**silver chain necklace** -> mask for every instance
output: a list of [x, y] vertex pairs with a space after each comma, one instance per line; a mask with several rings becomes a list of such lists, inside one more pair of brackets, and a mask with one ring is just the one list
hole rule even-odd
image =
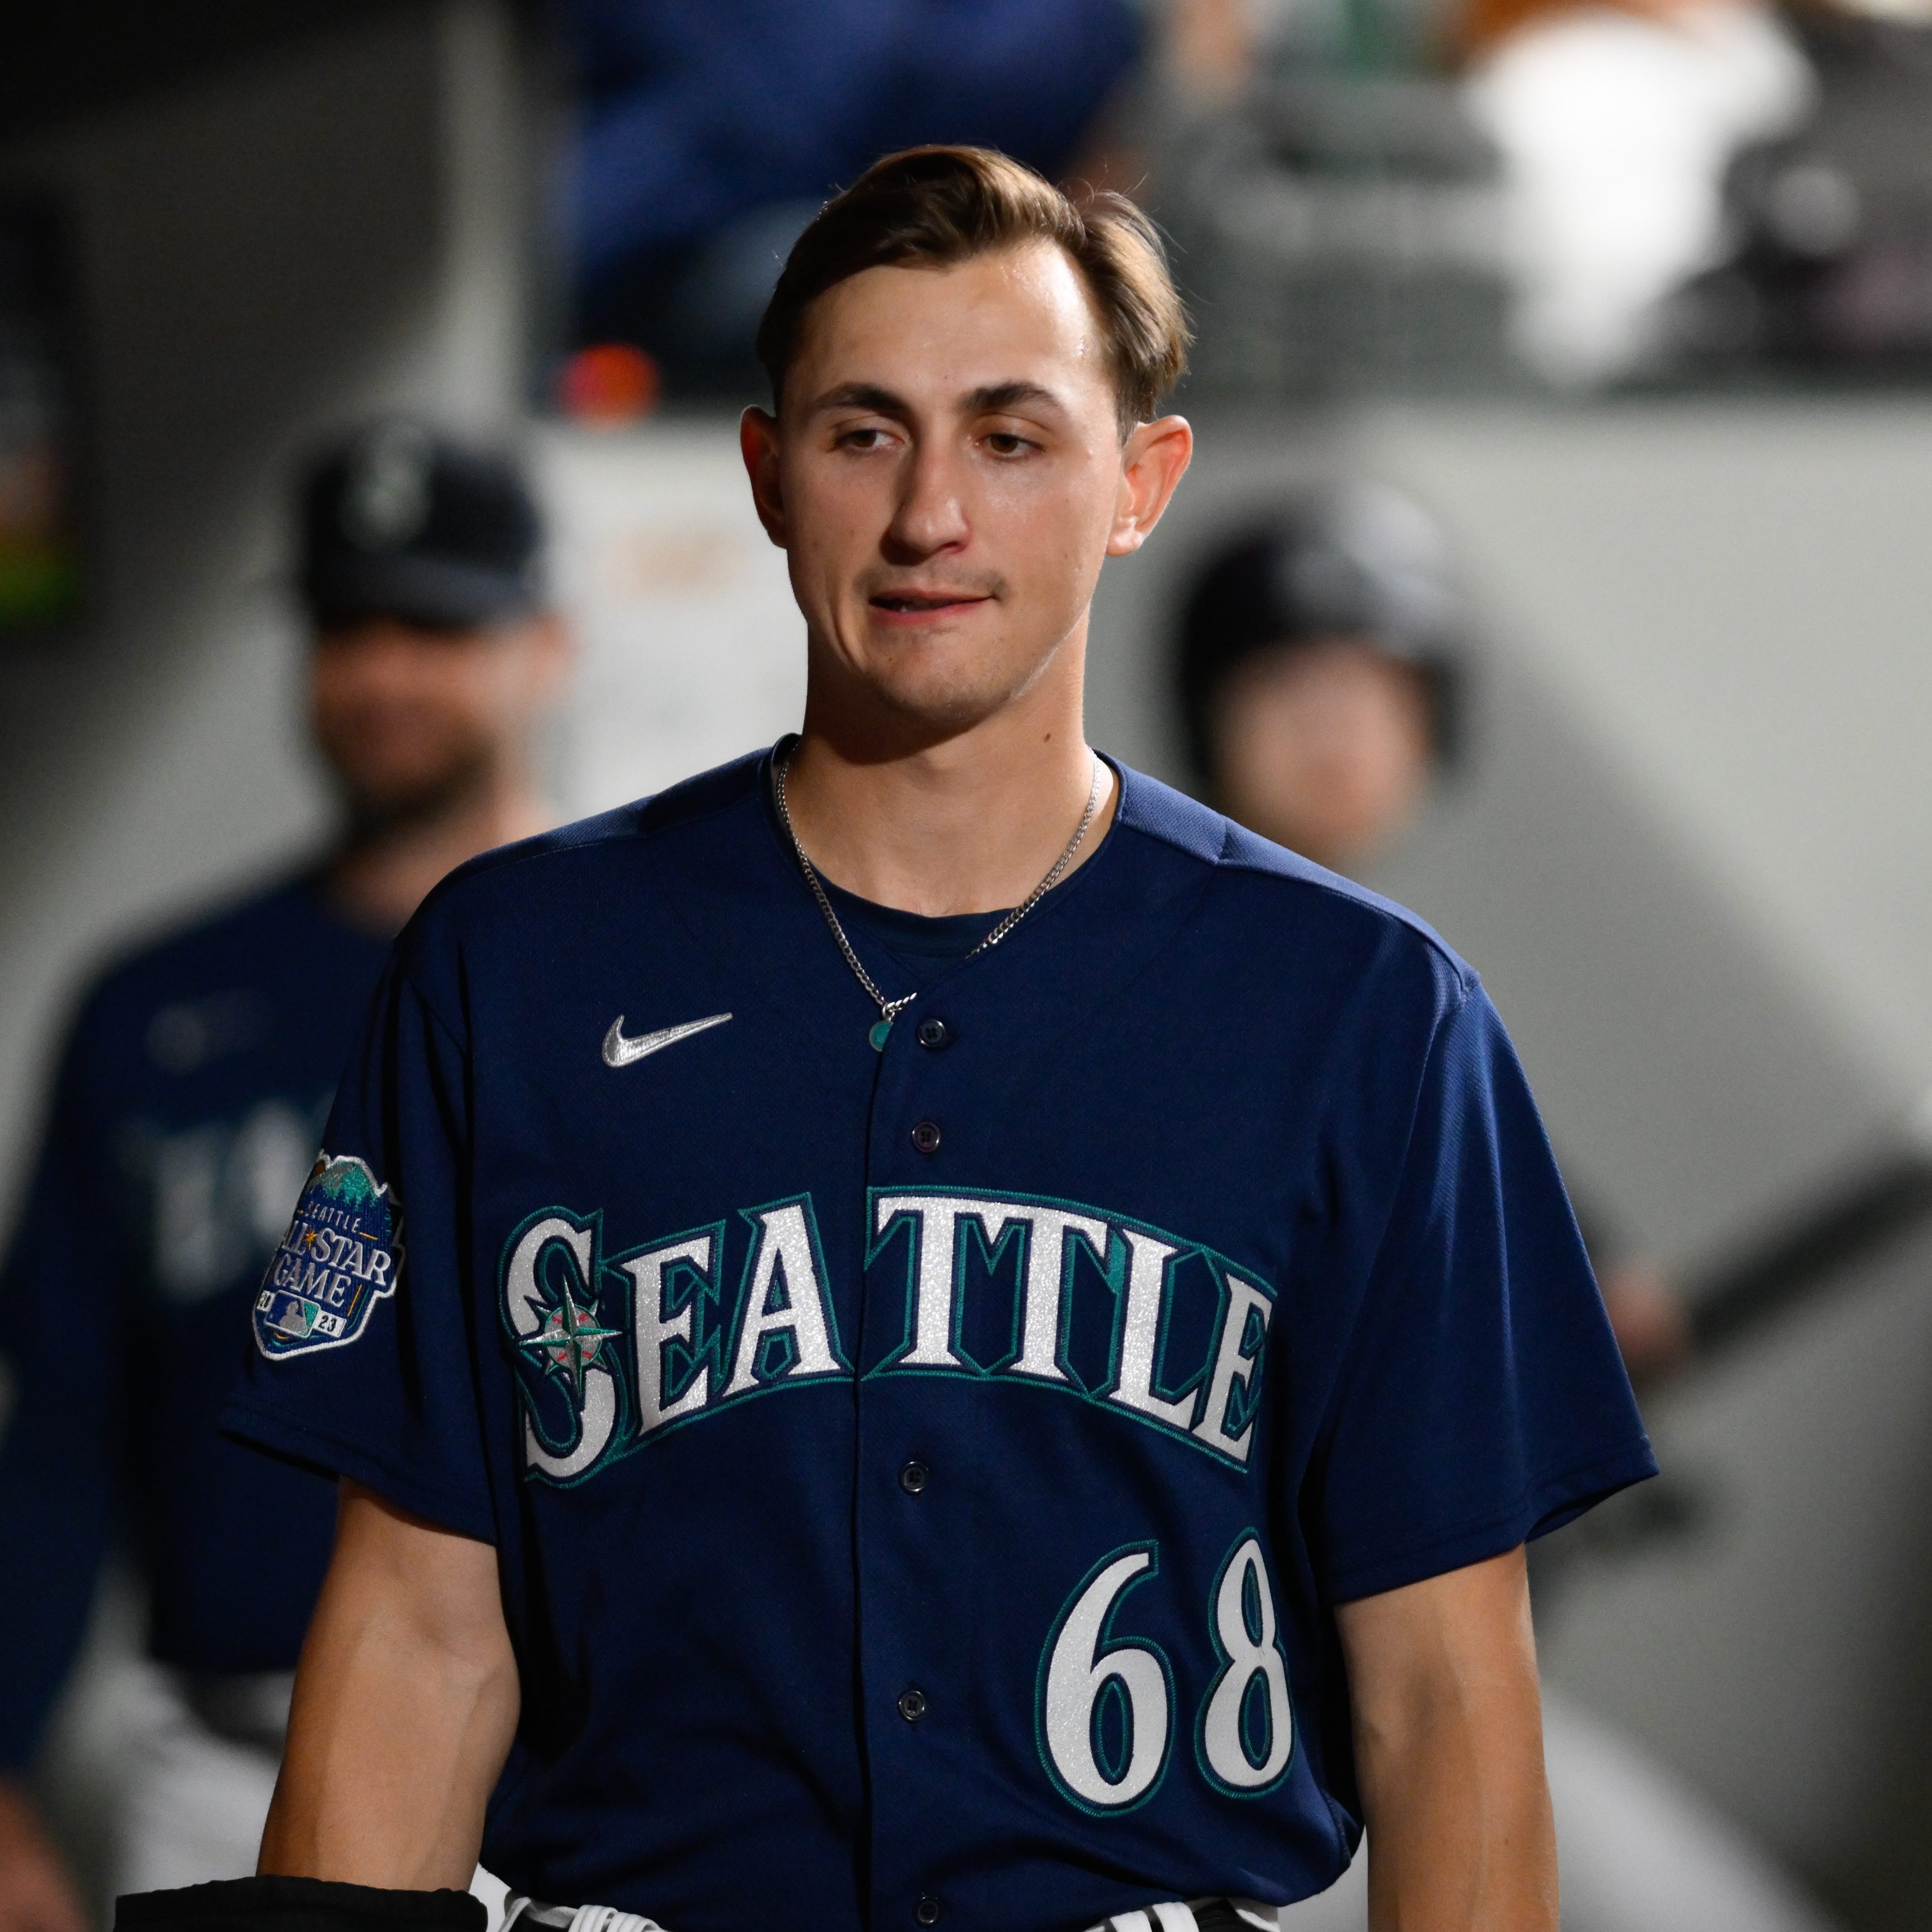
[[[790, 814], [786, 791], [788, 770], [796, 740], [774, 764], [775, 795], [778, 813], [797, 862], [848, 966], [879, 1010], [881, 1018], [871, 1028], [868, 1037], [874, 1049], [883, 1052], [896, 1017], [918, 998], [916, 992], [889, 1000], [871, 976], [849, 940], [818, 872], [799, 841]], [[1020, 904], [1006, 913], [964, 958], [969, 959], [1002, 942], [1064, 876], [1090, 829], [1100, 800], [1103, 768], [1097, 755], [1094, 759], [1094, 777], [1084, 810], [1071, 839], [1043, 878]]]

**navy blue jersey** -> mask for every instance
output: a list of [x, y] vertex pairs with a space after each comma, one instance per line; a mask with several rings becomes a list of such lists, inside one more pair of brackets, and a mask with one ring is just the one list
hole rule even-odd
[[[518, 1890], [646, 1912], [681, 1932], [732, 1932], [784, 1912], [804, 1932], [906, 1925], [1072, 1929], [1150, 1900], [1223, 1893], [1285, 1902], [1323, 1888], [1346, 1865], [1360, 1829], [1334, 1606], [1507, 1550], [1654, 1467], [1548, 1147], [1515, 1057], [1474, 975], [1412, 918], [1131, 771], [1104, 844], [997, 948], [937, 964], [884, 1042], [784, 842], [755, 758], [604, 818], [473, 862], [436, 892], [404, 936], [327, 1129], [325, 1156], [256, 1304], [256, 1352], [230, 1424], [270, 1450], [353, 1477], [409, 1510], [494, 1546], [524, 1689], [518, 1736], [488, 1813], [484, 1860]], [[878, 922], [854, 937], [889, 996], [906, 989]]]
[[312, 1162], [334, 1084], [388, 952], [388, 943], [345, 924], [307, 879], [290, 882], [124, 961], [84, 998], [60, 1066], [47, 1135], [0, 1284], [0, 1342], [19, 1391], [0, 1455], [0, 1545], [34, 1586], [0, 1588], [0, 1766], [26, 1762], [80, 1637], [112, 1517], [120, 1515], [150, 1584], [151, 1648], [160, 1659], [198, 1670], [292, 1669], [326, 1560], [334, 1515], [332, 1491], [312, 1474], [274, 1465], [220, 1436], [214, 1418], [241, 1366], [250, 1297]]

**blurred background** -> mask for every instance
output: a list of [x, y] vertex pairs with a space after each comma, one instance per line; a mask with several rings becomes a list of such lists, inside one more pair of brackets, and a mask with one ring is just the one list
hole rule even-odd
[[[394, 410], [520, 452], [546, 518], [554, 600], [578, 638], [574, 681], [543, 730], [542, 770], [562, 813], [597, 811], [772, 738], [798, 716], [802, 628], [741, 482], [732, 424], [760, 392], [749, 339], [785, 249], [824, 197], [884, 150], [925, 140], [994, 143], [1059, 178], [1132, 191], [1166, 230], [1199, 338], [1181, 406], [1200, 434], [1196, 466], [1155, 542], [1102, 579], [1090, 673], [1090, 735], [1130, 764], [1228, 801], [1176, 669], [1204, 574], [1256, 531], [1279, 550], [1316, 505], [1366, 486], [1390, 514], [1331, 522], [1327, 545], [1374, 584], [1418, 575], [1433, 618], [1334, 617], [1304, 581], [1256, 644], [1363, 636], [1454, 692], [1388, 832], [1333, 860], [1420, 912], [1481, 970], [1519, 1046], [1603, 1262], [1652, 1294], [1625, 1335], [1666, 1476], [1567, 1539], [1538, 1574], [1540, 1642], [1558, 1702], [1601, 1747], [1559, 1812], [1580, 1928], [1815, 1924], [1880, 1932], [1932, 1921], [1932, 4], [1896, 0], [286, 0], [276, 8], [76, 0], [0, 26], [0, 1223], [16, 1232], [62, 1028], [104, 958], [324, 846], [336, 807], [300, 719], [308, 622], [292, 592], [294, 478], [316, 440]], [[95, 1906], [111, 1885], [118, 1733], [141, 1590], [115, 1572], [33, 1777]], [[1650, 1856], [1643, 1819], [1696, 1838], [1739, 1886], [1724, 1910], [1678, 1902], [1616, 1903], [1590, 1874]], [[0, 1547], [0, 1591], [31, 1590], [31, 1552]]]

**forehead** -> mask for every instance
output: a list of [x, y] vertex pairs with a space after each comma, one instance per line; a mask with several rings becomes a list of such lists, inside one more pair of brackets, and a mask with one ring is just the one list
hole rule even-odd
[[812, 304], [787, 388], [787, 400], [807, 404], [828, 388], [855, 382], [874, 384], [907, 397], [948, 397], [1017, 380], [1030, 380], [1076, 400], [1097, 396], [1112, 409], [1111, 376], [1105, 332], [1082, 274], [1063, 249], [1044, 240], [940, 266], [900, 266], [869, 268], [832, 286]]

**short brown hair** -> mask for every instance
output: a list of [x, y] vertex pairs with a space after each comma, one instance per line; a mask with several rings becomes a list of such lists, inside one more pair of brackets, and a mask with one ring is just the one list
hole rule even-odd
[[1156, 230], [1136, 205], [1118, 194], [1098, 193], [1078, 203], [1022, 164], [991, 149], [962, 146], [924, 146], [884, 157], [824, 207], [793, 248], [760, 325], [755, 347], [778, 405], [812, 303], [832, 286], [870, 268], [908, 264], [942, 266], [1039, 240], [1057, 243], [1082, 272], [1108, 342], [1123, 434], [1150, 418], [1184, 370], [1189, 329]]

